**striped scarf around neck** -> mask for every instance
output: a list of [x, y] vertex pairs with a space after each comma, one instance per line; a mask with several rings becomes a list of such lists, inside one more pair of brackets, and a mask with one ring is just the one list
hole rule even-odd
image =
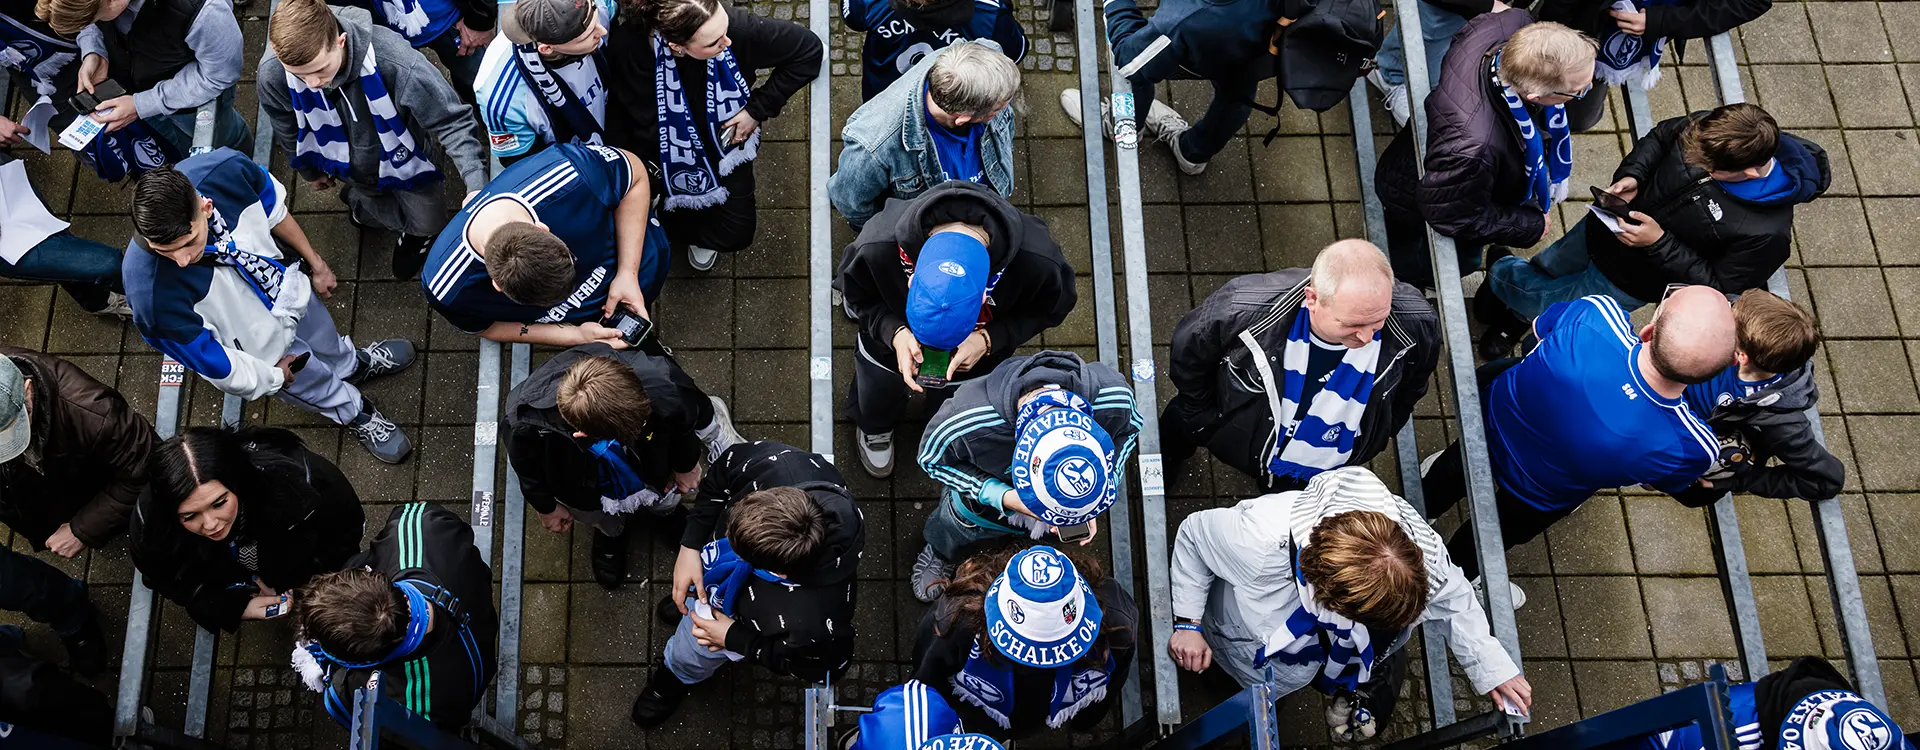
[[[422, 155], [378, 72], [374, 50], [370, 43], [359, 65], [358, 80], [380, 142], [381, 156], [376, 187], [383, 192], [412, 191], [436, 182], [442, 177], [433, 163]], [[351, 141], [339, 110], [332, 105], [324, 89], [310, 87], [290, 72], [285, 72], [286, 82], [291, 95], [297, 130], [297, 144], [291, 164], [297, 169], [313, 169], [343, 180], [351, 180]]]

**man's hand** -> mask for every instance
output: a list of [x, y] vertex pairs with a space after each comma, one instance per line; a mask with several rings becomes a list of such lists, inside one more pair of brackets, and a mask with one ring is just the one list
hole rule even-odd
[[276, 595], [266, 594], [253, 597], [241, 616], [242, 620], [261, 620], [268, 619], [267, 608], [277, 604], [279, 608], [274, 617], [284, 616], [289, 610], [289, 597], [284, 594]]
[[12, 120], [0, 115], [0, 146], [10, 146], [24, 141], [25, 137], [31, 133], [31, 129], [20, 125]]
[[671, 595], [674, 604], [683, 616], [690, 614], [685, 600], [690, 593], [703, 602], [707, 600], [705, 591], [702, 585], [703, 573], [700, 550], [681, 546], [678, 552], [673, 570]]
[[1704, 478], [1696, 479], [1697, 484], [1702, 487], [1710, 489], [1714, 487], [1713, 483], [1711, 481]]
[[718, 610], [712, 610], [713, 620], [707, 620], [697, 617], [693, 618], [691, 629], [697, 643], [708, 648], [708, 652], [718, 652], [725, 649], [726, 637], [735, 620]]
[[322, 299], [330, 299], [338, 283], [336, 276], [328, 265], [321, 265], [306, 269], [313, 291], [320, 295]]
[[737, 145], [745, 142], [757, 129], [760, 123], [743, 109], [722, 124], [721, 132], [730, 127], [734, 128], [734, 135], [731, 143], [725, 145]]
[[1532, 694], [1531, 686], [1523, 675], [1517, 675], [1511, 679], [1494, 688], [1488, 695], [1494, 700], [1497, 706], [1516, 708], [1523, 713], [1530, 713]]
[[337, 183], [335, 178], [330, 175], [324, 174], [309, 180], [307, 182], [309, 188], [316, 191], [326, 191], [332, 189]]
[[1609, 11], [1619, 28], [1626, 33], [1637, 36], [1643, 35], [1646, 30], [1646, 20], [1647, 14], [1643, 11], [1639, 12], [1614, 9]]
[[137, 120], [139, 116], [132, 95], [123, 95], [101, 103], [89, 117], [105, 125], [107, 132], [117, 131]]
[[1500, 0], [1494, 0], [1489, 11], [1492, 13], [1499, 13], [1509, 10], [1513, 7]]
[[946, 377], [950, 380], [958, 373], [970, 371], [987, 353], [987, 336], [983, 329], [975, 331], [960, 343], [956, 349], [950, 363]]
[[[1097, 517], [1088, 520], [1087, 524], [1088, 528], [1088, 535], [1076, 543], [1080, 546], [1085, 546], [1091, 543], [1097, 536], [1098, 532]], [[1059, 527], [1052, 527], [1051, 530], [1057, 537], [1060, 533]]]
[[548, 531], [556, 534], [569, 532], [572, 527], [574, 520], [570, 510], [566, 505], [556, 502], [554, 511], [546, 513], [539, 513], [542, 526]]
[[638, 316], [650, 320], [650, 315], [647, 310], [644, 297], [637, 278], [637, 274], [616, 273], [608, 288], [607, 298], [602, 310], [606, 316], [613, 316], [623, 304], [629, 308]]
[[1169, 642], [1169, 653], [1180, 668], [1197, 673], [1203, 672], [1211, 666], [1211, 650], [1201, 633], [1194, 631], [1181, 629], [1174, 632]]
[[457, 50], [457, 55], [462, 56], [484, 51], [495, 35], [495, 30], [475, 31], [471, 29], [462, 20], [455, 23], [460, 37]]
[[77, 89], [87, 93], [94, 93], [96, 86], [108, 77], [109, 69], [107, 60], [98, 53], [88, 53], [83, 59], [78, 70], [77, 83]]
[[693, 494], [697, 492], [704, 473], [702, 466], [697, 463], [691, 470], [674, 474], [674, 483], [683, 494]]
[[1551, 231], [1553, 211], [1549, 209], [1543, 213], [1543, 229], [1540, 238], [1536, 240], [1536, 244], [1546, 240]]
[[291, 363], [296, 359], [295, 355], [289, 354], [280, 358], [276, 365], [283, 375], [283, 381], [282, 390], [291, 386], [295, 378], [295, 374], [291, 368]]
[[1637, 195], [1640, 184], [1637, 178], [1629, 176], [1620, 179], [1607, 188], [1606, 191], [1615, 195], [1628, 202], [1633, 201]]
[[892, 343], [896, 356], [898, 370], [901, 374], [906, 385], [911, 391], [918, 393], [925, 392], [915, 380], [918, 368], [923, 359], [923, 353], [919, 343], [909, 328], [902, 327], [894, 335]]
[[464, 197], [461, 204], [463, 208], [473, 200], [476, 196], [480, 194], [480, 190], [471, 190]]
[[263, 582], [258, 575], [252, 577], [251, 581], [254, 586], [256, 591], [256, 595], [272, 597], [280, 595], [277, 591]]
[[1646, 247], [1660, 240], [1665, 234], [1663, 229], [1651, 216], [1639, 211], [1630, 211], [1626, 219], [1631, 220], [1619, 222], [1620, 229], [1616, 234], [1622, 243], [1632, 247]]
[[604, 343], [616, 350], [623, 350], [628, 348], [620, 332], [616, 329], [605, 327], [596, 322], [585, 322], [574, 327], [580, 338], [577, 344], [596, 343]]
[[64, 523], [44, 542], [49, 549], [62, 557], [70, 559], [75, 557], [85, 549], [85, 545], [73, 534], [70, 523]]

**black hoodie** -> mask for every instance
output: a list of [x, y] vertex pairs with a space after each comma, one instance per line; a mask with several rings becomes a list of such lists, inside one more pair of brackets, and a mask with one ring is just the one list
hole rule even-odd
[[[321, 455], [308, 451], [292, 433], [276, 429], [253, 429], [249, 452], [280, 492], [268, 498], [239, 497], [246, 536], [258, 544], [258, 576], [269, 588], [284, 592], [305, 584], [315, 575], [344, 569], [359, 549], [365, 522], [364, 510], [351, 484], [337, 467]], [[150, 490], [140, 496], [130, 530], [131, 554], [147, 585], [166, 598], [184, 607], [197, 625], [208, 630], [234, 632], [255, 592], [251, 582], [254, 575], [239, 563], [229, 543], [200, 537], [181, 526], [175, 508], [163, 508]]]
[[733, 607], [736, 624], [727, 631], [725, 648], [778, 673], [816, 682], [840, 673], [854, 657], [854, 616], [857, 568], [864, 549], [864, 517], [845, 487], [845, 479], [828, 459], [772, 440], [734, 444], [709, 466], [695, 503], [690, 507], [681, 546], [698, 550], [725, 529], [720, 519], [731, 505], [754, 491], [774, 487], [801, 487], [828, 517], [823, 546], [811, 566], [799, 571], [779, 571], [793, 586], [749, 576]]
[[1636, 177], [1640, 187], [1630, 207], [1654, 217], [1666, 233], [1646, 248], [1626, 246], [1599, 221], [1586, 222], [1586, 239], [1593, 266], [1622, 291], [1645, 302], [1659, 301], [1668, 283], [1704, 284], [1729, 294], [1765, 286], [1770, 276], [1789, 258], [1794, 206], [1814, 199], [1830, 186], [1831, 172], [1826, 153], [1816, 144], [1782, 132], [1774, 159], [1792, 184], [1780, 195], [1758, 201], [1739, 198], [1700, 168], [1686, 164], [1681, 139], [1693, 120], [1707, 115], [1704, 111], [1663, 121], [1637, 143], [1615, 172], [1614, 179]]
[[603, 343], [592, 343], [562, 351], [533, 372], [509, 394], [500, 436], [519, 479], [526, 502], [541, 514], [553, 512], [556, 505], [599, 511], [598, 459], [587, 450], [593, 440], [572, 438], [575, 429], [564, 422], [557, 409], [557, 389], [567, 370], [584, 357], [595, 356], [611, 357], [633, 368], [652, 407], [645, 439], [624, 447], [630, 464], [651, 489], [659, 490], [671, 482], [674, 474], [693, 470], [706, 449], [695, 431], [713, 421], [713, 408], [710, 399], [672, 359], [634, 350], [615, 350]]
[[987, 300], [989, 316], [985, 327], [992, 349], [970, 372], [986, 373], [1042, 331], [1062, 323], [1077, 302], [1073, 271], [1042, 219], [1021, 212], [987, 185], [957, 180], [938, 185], [910, 201], [889, 199], [882, 211], [869, 221], [842, 256], [835, 285], [858, 320], [864, 347], [882, 362], [891, 363], [894, 332], [905, 325], [909, 268], [902, 258], [915, 262], [933, 226], [957, 221], [984, 226], [990, 237], [987, 248], [993, 272], [1003, 274]]
[[1839, 493], [1845, 481], [1844, 465], [1816, 439], [1808, 412], [1817, 402], [1818, 394], [1813, 375], [1813, 365], [1810, 361], [1773, 384], [1750, 395], [1715, 407], [1707, 422], [1716, 433], [1724, 435], [1737, 432], [1744, 437], [1753, 453], [1751, 467], [1728, 478], [1713, 480], [1713, 488], [1693, 487], [1674, 496], [1684, 504], [1695, 508], [1710, 504], [1727, 492], [1744, 493], [1773, 498], [1828, 499]]

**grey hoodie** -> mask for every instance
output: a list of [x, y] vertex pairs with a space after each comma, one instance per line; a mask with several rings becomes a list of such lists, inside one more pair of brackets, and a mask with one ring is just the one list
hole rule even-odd
[[987, 376], [962, 384], [929, 422], [917, 458], [922, 468], [975, 513], [990, 520], [1007, 518], [1000, 501], [1005, 491], [1012, 488], [1011, 470], [1017, 433], [1015, 423], [1022, 395], [1046, 385], [1058, 385], [1087, 399], [1092, 404], [1094, 421], [1107, 431], [1116, 449], [1115, 470], [1120, 472], [1131, 454], [1142, 422], [1135, 409], [1133, 390], [1122, 375], [1103, 364], [1086, 362], [1074, 353], [1045, 350], [1030, 356], [1008, 359]]
[[1819, 500], [1836, 496], [1845, 484], [1845, 466], [1815, 438], [1809, 411], [1817, 404], [1818, 394], [1813, 374], [1813, 365], [1810, 361], [1769, 386], [1750, 395], [1716, 406], [1705, 421], [1719, 435], [1738, 433], [1745, 438], [1753, 453], [1751, 467], [1724, 479], [1713, 480], [1713, 488], [1693, 487], [1674, 496], [1685, 504], [1695, 508], [1712, 502], [1728, 492], [1754, 494], [1762, 497]]
[[[469, 192], [482, 188], [488, 181], [486, 156], [475, 133], [472, 109], [462, 102], [446, 78], [399, 34], [373, 23], [368, 10], [336, 7], [332, 9], [346, 36], [346, 57], [325, 93], [330, 103], [340, 111], [349, 137], [352, 181], [368, 188], [377, 182], [382, 147], [359, 82], [359, 67], [369, 44], [373, 45], [378, 72], [421, 152], [433, 159], [443, 148]], [[270, 44], [257, 66], [258, 98], [271, 121], [276, 145], [290, 157], [296, 152], [297, 128], [285, 71]], [[315, 179], [320, 173], [302, 170], [302, 178]]]

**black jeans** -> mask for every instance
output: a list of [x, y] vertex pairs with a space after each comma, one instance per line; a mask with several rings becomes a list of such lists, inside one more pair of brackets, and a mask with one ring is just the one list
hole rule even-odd
[[[896, 356], [890, 345], [881, 346], [863, 333], [856, 336], [855, 369], [849, 387], [847, 406], [848, 415], [863, 433], [871, 435], [891, 432], [901, 420], [906, 409], [909, 391], [900, 373], [893, 364]], [[1005, 356], [990, 356], [982, 359], [970, 373], [961, 373], [945, 388], [925, 388], [926, 398], [924, 413], [930, 418], [957, 389], [958, 384], [969, 378], [983, 376]]]
[[94, 614], [84, 583], [66, 575], [46, 562], [32, 556], [8, 549], [0, 554], [0, 609], [21, 612], [35, 621], [47, 624], [60, 636], [76, 635]]
[[662, 210], [657, 214], [671, 245], [678, 253], [690, 245], [728, 253], [744, 250], [751, 245], [757, 232], [754, 161], [740, 163], [730, 174], [719, 178], [719, 184], [728, 190], [728, 199], [720, 204], [699, 209]]
[[[1388, 254], [1395, 279], [1425, 290], [1435, 289], [1434, 271], [1425, 223], [1417, 212], [1388, 208], [1385, 213], [1388, 236]], [[1460, 274], [1464, 276], [1478, 269], [1481, 264], [1482, 244], [1454, 241]]]
[[[1438, 518], [1466, 497], [1467, 487], [1461, 444], [1457, 441], [1450, 445], [1423, 476], [1422, 487], [1428, 519]], [[1577, 506], [1545, 512], [1519, 499], [1496, 483], [1495, 497], [1504, 548], [1509, 549], [1529, 542], [1555, 522], [1571, 513]], [[1464, 524], [1449, 538], [1448, 554], [1469, 578], [1478, 577], [1480, 573], [1476, 542], [1471, 524]], [[1476, 370], [1476, 377], [1483, 402], [1491, 384], [1499, 375], [1519, 363], [1521, 358], [1507, 358], [1487, 363]]]

